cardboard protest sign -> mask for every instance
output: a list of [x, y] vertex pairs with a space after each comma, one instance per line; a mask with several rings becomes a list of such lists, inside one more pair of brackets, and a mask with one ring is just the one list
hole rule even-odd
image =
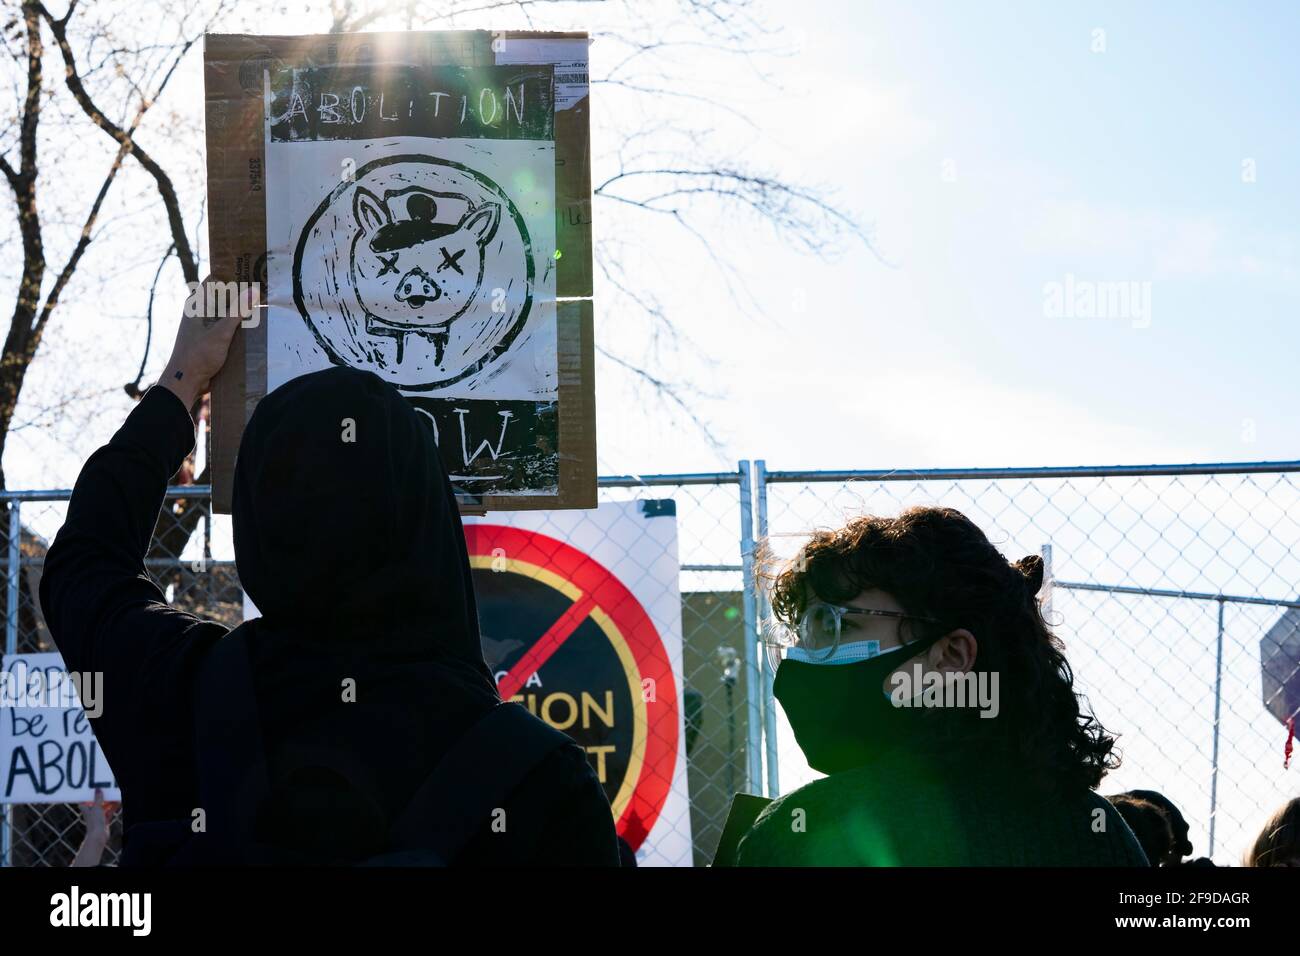
[[645, 865], [692, 865], [692, 842], [687, 788], [682, 696], [681, 605], [675, 507], [671, 499], [606, 503], [589, 512], [521, 512], [466, 519], [465, 524], [486, 659], [495, 674], [502, 697], [518, 702], [583, 745], [610, 799], [618, 831]]
[[480, 509], [588, 508], [595, 505], [594, 392], [592, 364], [590, 168], [585, 34], [438, 32], [287, 37], [208, 36], [205, 44], [210, 228], [214, 280], [260, 283], [266, 308], [236, 336], [227, 366], [213, 386], [213, 483], [216, 510], [227, 511], [238, 436], [260, 397], [297, 375], [339, 364], [371, 370], [400, 389], [435, 430], [445, 468], [465, 505]]
[[59, 653], [6, 654], [0, 674], [0, 766], [3, 770], [0, 803], [57, 803], [93, 801], [96, 788], [103, 788], [105, 800], [121, 800], [120, 792], [106, 758], [93, 733], [81, 698], [85, 696], [93, 713], [103, 702], [96, 697], [99, 689], [94, 681], [80, 685], [68, 676]]

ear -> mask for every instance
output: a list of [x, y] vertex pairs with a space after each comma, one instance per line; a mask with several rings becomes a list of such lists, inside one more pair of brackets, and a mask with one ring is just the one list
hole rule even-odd
[[958, 673], [967, 673], [974, 667], [978, 650], [978, 644], [973, 634], [965, 629], [957, 629], [950, 632], [936, 642], [928, 654], [930, 664], [937, 670]]
[[389, 222], [389, 216], [383, 204], [370, 192], [363, 188], [358, 188], [354, 195], [353, 209], [356, 222], [365, 233], [371, 233]]
[[501, 211], [499, 203], [486, 203], [472, 210], [461, 220], [459, 227], [468, 231], [475, 236], [477, 243], [481, 246], [489, 242], [494, 235], [499, 225]]

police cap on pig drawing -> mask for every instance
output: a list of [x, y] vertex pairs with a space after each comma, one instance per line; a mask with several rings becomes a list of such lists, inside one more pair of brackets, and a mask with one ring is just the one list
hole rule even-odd
[[382, 157], [365, 165], [331, 191], [306, 222], [296, 244], [292, 268], [294, 302], [322, 349], [336, 363], [369, 369], [407, 391], [429, 391], [460, 382], [484, 370], [506, 354], [526, 324], [533, 307], [535, 271], [532, 245], [524, 217], [497, 183], [466, 165], [426, 155], [407, 154]]

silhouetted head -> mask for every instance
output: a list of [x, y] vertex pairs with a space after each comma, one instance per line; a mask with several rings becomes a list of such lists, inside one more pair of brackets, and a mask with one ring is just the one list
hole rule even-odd
[[243, 435], [236, 466], [232, 512], [236, 560], [241, 583], [270, 626], [308, 631], [322, 641], [373, 642], [376, 646], [401, 647], [419, 657], [450, 661], [495, 689], [481, 655], [476, 608], [460, 515], [430, 428], [396, 389], [372, 373], [340, 367], [301, 376], [272, 391], [260, 402]]
[[1180, 860], [1170, 819], [1162, 807], [1130, 794], [1119, 794], [1107, 798], [1132, 830], [1152, 866], [1175, 864]]
[[[1169, 821], [1175, 842], [1174, 848], [1177, 852], [1177, 858], [1191, 855], [1193, 846], [1189, 839], [1190, 828], [1177, 806], [1163, 794], [1158, 791], [1139, 789], [1116, 795], [1116, 797], [1128, 797], [1148, 802], [1163, 810]], [[1109, 798], [1114, 802], [1114, 798]]]

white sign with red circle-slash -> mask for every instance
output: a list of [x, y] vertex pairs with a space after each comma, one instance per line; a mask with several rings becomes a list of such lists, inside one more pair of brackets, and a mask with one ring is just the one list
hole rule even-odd
[[681, 615], [675, 507], [671, 499], [605, 503], [595, 510], [496, 513], [464, 519], [485, 652], [504, 698], [516, 700], [584, 746], [610, 800], [619, 833], [633, 849], [641, 865], [691, 865], [692, 853], [684, 746]]

